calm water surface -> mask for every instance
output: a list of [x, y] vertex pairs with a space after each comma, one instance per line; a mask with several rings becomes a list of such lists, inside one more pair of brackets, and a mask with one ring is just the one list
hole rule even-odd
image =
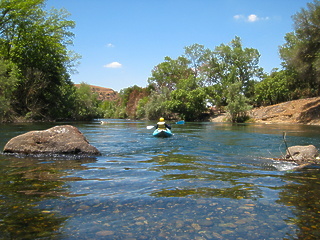
[[[173, 138], [161, 139], [152, 137], [152, 130], [147, 130], [146, 126], [154, 123], [148, 122], [117, 120], [106, 120], [110, 124], [100, 125], [98, 121], [87, 123], [73, 123], [103, 155], [98, 157], [81, 159], [56, 157], [16, 157], [0, 154], [0, 239], [176, 239], [320, 239], [320, 167], [314, 166], [299, 170], [292, 170], [296, 166], [290, 163], [276, 162], [267, 158], [278, 157], [286, 151], [281, 134], [286, 131], [288, 146], [312, 144], [320, 148], [320, 127], [289, 125], [262, 125], [256, 124], [240, 125], [209, 123], [187, 123], [183, 125], [172, 125]], [[43, 130], [55, 125], [43, 124], [16, 124], [0, 125], [0, 146], [2, 150], [6, 142], [13, 137], [31, 130]]]

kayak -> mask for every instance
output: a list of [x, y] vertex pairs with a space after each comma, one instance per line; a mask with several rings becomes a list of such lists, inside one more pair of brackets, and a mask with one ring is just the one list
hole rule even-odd
[[153, 136], [158, 137], [163, 137], [163, 138], [167, 137], [171, 137], [173, 135], [170, 129], [167, 128], [166, 130], [160, 130], [156, 129], [153, 133]]
[[185, 124], [185, 121], [183, 120], [176, 122], [176, 124]]

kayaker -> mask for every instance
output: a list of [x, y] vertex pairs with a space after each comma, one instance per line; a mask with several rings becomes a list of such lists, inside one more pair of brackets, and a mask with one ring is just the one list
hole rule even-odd
[[163, 130], [161, 129], [165, 130], [166, 128], [171, 129], [171, 128], [172, 127], [165, 123], [165, 122], [163, 117], [160, 117], [159, 121], [156, 126], [156, 129], [160, 129]]

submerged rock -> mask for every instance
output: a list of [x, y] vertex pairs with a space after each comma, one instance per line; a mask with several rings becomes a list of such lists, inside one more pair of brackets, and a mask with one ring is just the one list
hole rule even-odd
[[288, 148], [285, 158], [289, 160], [298, 161], [306, 161], [315, 160], [316, 158], [319, 154], [317, 148], [313, 145], [310, 145], [306, 146], [293, 146]]
[[63, 125], [61, 126], [56, 126], [46, 130], [40, 131], [32, 131], [15, 137], [10, 140], [5, 146], [3, 152], [6, 153], [38, 154], [73, 154], [82, 155], [80, 154], [89, 155], [100, 155], [100, 153], [94, 146], [90, 145], [86, 138], [84, 136], [76, 127], [69, 125]]

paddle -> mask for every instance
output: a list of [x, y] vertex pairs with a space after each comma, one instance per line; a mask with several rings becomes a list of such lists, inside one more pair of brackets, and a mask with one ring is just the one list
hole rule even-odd
[[154, 128], [154, 126], [148, 126], [145, 128], [150, 129]]

